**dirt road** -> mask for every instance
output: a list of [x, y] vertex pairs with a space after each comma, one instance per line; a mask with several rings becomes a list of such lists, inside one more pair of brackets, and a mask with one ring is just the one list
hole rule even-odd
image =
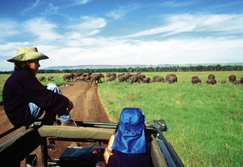
[[[92, 85], [91, 86], [89, 82], [70, 82], [64, 86], [61, 86], [60, 88], [63, 94], [67, 97], [73, 102], [74, 106], [73, 110], [70, 112], [71, 116], [72, 119], [78, 121], [84, 121], [105, 122], [112, 122], [112, 120], [110, 119], [108, 114], [104, 108], [100, 100], [98, 92], [98, 85]], [[13, 127], [9, 121], [8, 120], [2, 107], [1, 106], [0, 111], [0, 133], [1, 133]], [[33, 153], [38, 155], [38, 160], [40, 163], [40, 148], [37, 148]], [[0, 141], [1, 144], [6, 138], [2, 138]], [[64, 147], [63, 143], [59, 143], [62, 144]], [[39, 167], [39, 162], [38, 165]]]
[[67, 83], [71, 86], [64, 87], [60, 87], [61, 90], [64, 95], [69, 98], [73, 102], [74, 106], [73, 110], [71, 112], [71, 118], [77, 121], [84, 121], [105, 122], [111, 122], [111, 121], [100, 100], [98, 93], [98, 85], [92, 85], [91, 86], [89, 82], [69, 82], [71, 83]]

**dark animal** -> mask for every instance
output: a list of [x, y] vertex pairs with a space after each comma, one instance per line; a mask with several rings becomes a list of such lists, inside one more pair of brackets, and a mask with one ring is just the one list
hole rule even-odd
[[124, 73], [120, 73], [122, 74], [118, 74], [118, 78], [126, 74]]
[[124, 75], [118, 77], [119, 81], [120, 82], [118, 83], [123, 82], [127, 81], [127, 77]]
[[[94, 81], [96, 85], [98, 83], [103, 83], [101, 80], [102, 77], [104, 80], [104, 75], [102, 74], [95, 74], [91, 76], [91, 86]], [[96, 82], [97, 82], [97, 83], [96, 84]]]
[[168, 78], [168, 82], [171, 84], [177, 82], [177, 77], [175, 76], [171, 76]]
[[91, 81], [91, 77], [92, 76], [88, 75], [85, 77], [85, 81]]
[[131, 84], [136, 82], [140, 83], [140, 81], [137, 75], [134, 75], [130, 77], [131, 83]]
[[107, 73], [106, 76], [107, 78], [111, 77], [111, 73]]
[[71, 79], [70, 75], [64, 75], [63, 78], [64, 81], [69, 80]]
[[215, 79], [215, 75], [214, 74], [210, 74], [208, 77], [208, 79]]
[[218, 82], [214, 79], [209, 79], [205, 82], [208, 84], [216, 84]]
[[129, 73], [125, 74], [125, 75], [127, 79], [127, 80], [131, 78], [129, 77], [133, 76]]
[[226, 82], [226, 80], [221, 80], [221, 84], [225, 84]]
[[74, 76], [74, 78], [80, 77], [83, 73], [75, 73]]
[[76, 77], [72, 80], [75, 81], [80, 81], [80, 77]]
[[72, 73], [68, 75], [64, 75], [63, 78], [64, 81], [69, 80], [70, 80], [74, 79], [74, 74]]
[[107, 82], [110, 82], [115, 80], [116, 78], [113, 76], [107, 78]]
[[168, 81], [171, 76], [177, 77], [176, 76], [175, 74], [167, 74], [166, 77], [166, 81]]
[[137, 75], [137, 76], [139, 80], [139, 81], [143, 81], [144, 77], [145, 78], [147, 77], [143, 74], [141, 74]]
[[157, 81], [155, 81], [157, 77], [160, 77], [158, 76], [153, 76], [153, 80], [151, 81], [155, 82]]
[[156, 76], [158, 77], [154, 77], [153, 82], [164, 82], [165, 81], [163, 77]]
[[242, 84], [241, 80], [235, 80], [234, 84]]
[[193, 78], [191, 82], [193, 83], [191, 84], [201, 83], [201, 79], [197, 78]]
[[85, 81], [86, 76], [80, 76], [79, 79], [81, 81]]
[[49, 76], [48, 79], [48, 81], [53, 81], [53, 76]]
[[191, 84], [201, 83], [201, 81], [198, 76], [193, 76], [191, 82], [193, 83]]
[[236, 79], [236, 76], [234, 75], [230, 75], [229, 77], [229, 81], [232, 83], [234, 83]]
[[147, 77], [148, 78], [143, 78], [143, 83], [150, 83], [151, 82], [151, 78]]
[[40, 81], [45, 81], [46, 79], [46, 77], [42, 76], [44, 77], [40, 77], [39, 80]]

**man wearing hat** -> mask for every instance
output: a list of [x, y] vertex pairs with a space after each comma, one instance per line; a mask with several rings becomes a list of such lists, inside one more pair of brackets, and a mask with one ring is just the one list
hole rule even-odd
[[38, 52], [37, 48], [33, 47], [23, 47], [17, 49], [17, 56], [14, 57], [6, 61], [14, 62], [14, 71], [10, 77], [6, 80], [3, 90], [3, 103], [5, 112], [11, 123], [15, 126], [27, 126], [31, 124], [45, 112], [44, 118], [42, 120], [42, 124], [53, 124], [57, 114], [59, 118], [63, 125], [70, 125], [72, 126], [76, 124], [70, 119], [70, 115], [69, 113], [73, 107], [73, 103], [66, 97], [62, 95], [60, 89], [53, 83], [48, 84], [47, 87], [43, 86], [38, 80], [35, 75], [38, 70], [40, 66], [39, 61], [40, 60], [48, 59], [48, 57], [42, 53]]

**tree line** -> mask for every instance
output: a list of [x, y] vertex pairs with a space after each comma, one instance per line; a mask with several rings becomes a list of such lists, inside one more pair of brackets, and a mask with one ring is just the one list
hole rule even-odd
[[[142, 72], [197, 72], [216, 71], [243, 71], [243, 66], [241, 65], [233, 65], [235, 66], [229, 65], [211, 65], [207, 66], [200, 65], [196, 66], [192, 66], [184, 67], [179, 66], [163, 67], [139, 67], [131, 68], [133, 67], [127, 68], [108, 68], [92, 69], [86, 68], [88, 69], [65, 69], [61, 70], [55, 69], [57, 70], [49, 69], [43, 69], [38, 71], [38, 73], [98, 73], [117, 72]], [[12, 72], [13, 71], [0, 71], [0, 74], [8, 74]]]

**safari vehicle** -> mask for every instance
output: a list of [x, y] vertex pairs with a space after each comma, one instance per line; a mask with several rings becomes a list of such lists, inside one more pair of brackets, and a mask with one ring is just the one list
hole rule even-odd
[[[14, 166], [19, 165], [22, 160], [26, 159], [26, 166], [36, 166], [37, 162], [37, 155], [28, 155], [40, 145], [41, 147], [41, 152], [42, 166], [58, 167], [59, 166], [99, 167], [106, 166], [103, 157], [104, 150], [108, 143], [110, 137], [116, 128], [117, 124], [115, 123], [85, 122], [76, 122], [78, 127], [64, 126], [49, 126], [45, 125], [41, 126], [37, 121], [23, 132], [16, 135], [4, 143], [0, 144], [0, 164], [6, 166]], [[162, 132], [168, 130], [164, 120], [155, 120], [150, 122], [146, 123], [146, 132], [151, 134], [153, 140], [151, 144], [151, 155], [154, 167], [162, 167], [166, 166], [173, 167], [180, 167], [184, 165], [171, 146], [165, 138]], [[76, 142], [80, 145], [65, 147], [57, 157], [50, 156], [51, 153], [57, 149], [56, 143], [61, 141], [68, 142]], [[16, 129], [12, 129], [0, 135], [2, 137]]]

